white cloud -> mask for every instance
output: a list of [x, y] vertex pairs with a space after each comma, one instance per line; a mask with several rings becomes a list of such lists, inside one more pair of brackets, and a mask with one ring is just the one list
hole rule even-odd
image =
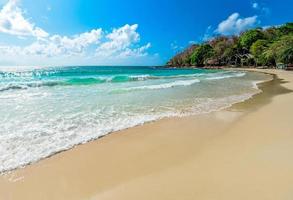
[[117, 58], [121, 58], [124, 59], [130, 57], [132, 58], [139, 57], [147, 56], [149, 54], [145, 51], [151, 47], [151, 43], [147, 43], [147, 44], [138, 48], [130, 49], [132, 48], [127, 48], [123, 51], [122, 51], [118, 54]]
[[54, 35], [46, 38], [38, 39], [29, 45], [25, 46], [0, 46], [0, 53], [4, 58], [12, 57], [29, 58], [38, 59], [42, 58], [45, 60], [46, 58], [51, 59], [66, 58], [75, 59], [79, 58], [84, 60], [88, 58], [105, 61], [116, 61], [121, 59], [144, 57], [148, 55], [147, 51], [151, 46], [151, 42], [141, 46], [137, 44], [140, 40], [140, 36], [136, 30], [139, 25], [126, 25], [114, 30], [108, 34], [104, 34], [103, 29], [96, 29], [77, 35], [69, 37], [68, 36]]
[[257, 23], [257, 16], [255, 16], [244, 18], [240, 18], [240, 17], [239, 13], [233, 13], [233, 14], [229, 16], [226, 20], [222, 21], [218, 26], [218, 27], [215, 32], [221, 34], [225, 35], [238, 34], [256, 25]]
[[0, 51], [5, 49], [4, 53], [8, 54], [12, 53], [16, 55], [28, 55], [49, 57], [58, 56], [68, 56], [83, 55], [88, 47], [91, 45], [95, 45], [99, 44], [102, 37], [102, 29], [94, 29], [94, 30], [70, 37], [57, 35], [54, 35], [50, 37], [44, 38], [41, 40], [37, 40], [31, 44], [27, 46], [21, 47], [17, 46], [5, 47], [0, 47]]
[[117, 29], [115, 29], [105, 37], [106, 41], [96, 48], [96, 56], [99, 57], [120, 57], [135, 56], [139, 56], [146, 55], [144, 51], [150, 48], [151, 44], [149, 43], [141, 47], [134, 47], [134, 45], [140, 41], [140, 36], [137, 32], [138, 24], [130, 25], [127, 24], [122, 27]]
[[[95, 29], [74, 36], [51, 35], [42, 29], [36, 26], [24, 17], [23, 12], [18, 6], [17, 0], [9, 0], [4, 6], [0, 12], [0, 32], [16, 36], [20, 38], [26, 39], [31, 42], [27, 45], [0, 45], [0, 60], [5, 61], [5, 63], [16, 63], [29, 61], [31, 63], [40, 60], [44, 61], [55, 60], [67, 60], [65, 58], [76, 61], [77, 59], [84, 60], [90, 59], [95, 60], [108, 60], [106, 62], [125, 61], [129, 58], [136, 58], [148, 56], [147, 50], [151, 47], [151, 43], [147, 43], [144, 45], [140, 45], [140, 34], [137, 32], [138, 24], [130, 25], [127, 24], [118, 28], [114, 28], [110, 33], [104, 32], [101, 28]], [[14, 60], [15, 56], [19, 58], [19, 60]], [[30, 39], [26, 37], [30, 35]]]
[[9, 0], [3, 7], [0, 11], [0, 32], [12, 35], [23, 36], [33, 36], [39, 38], [47, 37], [49, 34], [41, 28], [37, 27], [23, 16], [23, 12], [18, 6], [18, 0]]
[[58, 56], [63, 55], [70, 56], [74, 55], [83, 54], [85, 53], [87, 47], [91, 45], [97, 44], [99, 43], [101, 38], [102, 38], [102, 29], [95, 29], [91, 31], [83, 33], [79, 35], [76, 35], [72, 37], [62, 36], [58, 35], [54, 35], [48, 38], [42, 40], [38, 40], [30, 45], [25, 47], [24, 48], [24, 52], [25, 54], [34, 55], [41, 55], [49, 57], [54, 56]]
[[258, 3], [254, 2], [252, 5], [252, 6], [254, 9], [258, 9], [259, 7]]

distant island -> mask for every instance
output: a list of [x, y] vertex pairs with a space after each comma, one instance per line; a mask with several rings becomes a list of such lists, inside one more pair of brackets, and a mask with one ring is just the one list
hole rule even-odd
[[190, 46], [170, 59], [167, 64], [168, 67], [202, 67], [213, 68], [230, 66], [228, 67], [241, 67], [245, 66], [258, 67], [293, 69], [293, 23], [291, 22], [280, 26], [275, 27], [251, 29], [238, 35], [228, 36], [218, 36], [200, 44], [194, 44]]

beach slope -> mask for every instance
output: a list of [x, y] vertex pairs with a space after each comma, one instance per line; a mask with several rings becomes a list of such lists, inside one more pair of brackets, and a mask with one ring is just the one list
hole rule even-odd
[[[274, 73], [282, 80], [283, 93], [269, 98], [260, 105], [253, 107], [254, 102], [247, 103], [249, 111], [241, 111], [245, 106], [235, 106], [235, 108], [203, 115], [180, 118], [172, 118], [162, 120], [115, 133], [97, 140], [56, 155], [22, 169], [16, 170], [0, 177], [0, 199], [6, 200], [15, 199], [88, 199], [110, 200], [151, 199], [169, 200], [173, 199], [226, 200], [234, 199], [241, 200], [289, 200], [293, 199], [293, 92], [293, 72], [271, 70], [261, 70], [270, 73]], [[271, 93], [279, 93], [272, 88]], [[280, 90], [277, 86], [275, 90]]]

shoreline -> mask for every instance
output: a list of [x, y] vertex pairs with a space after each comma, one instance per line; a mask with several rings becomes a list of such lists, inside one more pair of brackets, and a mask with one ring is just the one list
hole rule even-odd
[[[119, 130], [113, 131], [92, 139], [76, 144], [69, 148], [61, 150], [42, 158], [36, 161], [33, 161], [15, 168], [13, 168], [6, 170], [0, 172], [0, 176], [8, 174], [18, 170], [23, 169], [31, 165], [34, 165], [46, 159], [48, 159], [57, 155], [64, 152], [69, 151], [74, 148], [78, 148], [78, 146], [87, 144], [108, 136], [112, 134], [114, 134], [130, 129], [141, 126], [143, 126], [150, 123], [154, 123], [162, 120], [183, 118], [201, 115], [209, 114], [214, 112], [225, 111], [230, 109], [231, 110], [233, 109], [235, 105], [239, 105], [243, 104], [245, 105], [247, 101], [249, 101], [262, 93], [263, 93], [263, 87], [265, 87], [265, 83], [267, 82], [276, 81], [275, 79], [277, 78], [275, 74], [269, 73], [263, 73], [265, 74], [272, 75], [271, 79], [253, 82], [254, 88], [260, 91], [253, 94], [251, 94], [251, 96], [233, 103], [227, 106], [224, 106], [215, 110], [211, 110], [207, 112], [199, 113], [191, 113], [173, 116], [170, 116], [164, 117], [149, 121], [146, 121], [141, 124], [137, 124], [137, 125]], [[245, 72], [250, 71], [242, 68], [221, 68], [221, 70], [241, 71]], [[217, 70], [216, 68], [214, 69], [207, 69], [210, 70]], [[201, 69], [196, 67], [195, 67], [194, 69]], [[276, 83], [274, 84], [278, 84], [280, 83]]]
[[[263, 107], [273, 109], [271, 105], [277, 97], [289, 95], [287, 99], [293, 95], [288, 91], [293, 89], [292, 82], [285, 83], [279, 79], [280, 83], [261, 83], [268, 88], [273, 85], [287, 84], [286, 88], [282, 86], [274, 88], [266, 94], [261, 93], [242, 103], [238, 103], [225, 110], [212, 113], [186, 117], [164, 119], [120, 131], [112, 133], [100, 138], [55, 155], [21, 169], [18, 169], [0, 177], [0, 197], [3, 196], [7, 199], [69, 199], [117, 199], [117, 195], [121, 199], [148, 199], [162, 195], [159, 199], [167, 199], [179, 197], [186, 199], [192, 198], [208, 199], [209, 193], [203, 191], [224, 192], [212, 187], [214, 183], [208, 175], [209, 170], [203, 172], [206, 176], [202, 178], [202, 175], [190, 170], [199, 168], [198, 163], [206, 163], [205, 167], [211, 170], [210, 162], [216, 162], [208, 159], [215, 147], [210, 143], [221, 143], [231, 145], [228, 141], [239, 142], [233, 139], [244, 122], [256, 114], [255, 110], [267, 110]], [[293, 81], [293, 74], [287, 71], [263, 70], [253, 70], [260, 72], [264, 71], [276, 74], [280, 78], [289, 81]], [[188, 190], [177, 184], [172, 180], [183, 181], [189, 180], [189, 184], [184, 185]], [[156, 191], [158, 185], [167, 187], [165, 192]], [[199, 183], [206, 183], [212, 188], [201, 188]], [[290, 105], [284, 105], [289, 106], [288, 117], [292, 116]], [[154, 186], [149, 182], [154, 180], [158, 182]], [[216, 159], [219, 165], [226, 164]], [[256, 105], [250, 110], [246, 108], [252, 105]], [[293, 130], [292, 125], [285, 129]], [[229, 170], [224, 174], [229, 177]], [[193, 190], [190, 185], [197, 185]], [[216, 173], [214, 178], [222, 174]], [[175, 185], [179, 191], [175, 193]], [[229, 199], [229, 195], [221, 194]], [[223, 150], [221, 144], [218, 149]], [[169, 175], [170, 171], [176, 172]], [[252, 139], [246, 142], [254, 142]], [[233, 167], [227, 167], [233, 171]], [[272, 82], [279, 80], [275, 78]], [[249, 111], [248, 114], [242, 110]], [[242, 133], [238, 135], [245, 137]], [[212, 122], [213, 126], [208, 126]], [[208, 152], [208, 157], [204, 156]], [[121, 167], [119, 171], [117, 166]], [[255, 126], [258, 124], [251, 123]]]

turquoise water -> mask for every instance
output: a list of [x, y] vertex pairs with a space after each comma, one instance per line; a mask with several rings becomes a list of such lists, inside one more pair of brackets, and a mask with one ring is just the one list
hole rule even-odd
[[269, 78], [268, 75], [236, 71], [188, 69], [168, 69], [156, 67], [54, 67], [50, 68], [22, 67], [0, 67], [0, 117], [1, 121], [0, 138], [0, 172], [16, 168], [49, 156], [55, 153], [115, 131], [131, 127], [166, 117], [191, 115], [210, 112], [228, 107], [234, 103], [247, 99], [259, 91], [255, 83]]

